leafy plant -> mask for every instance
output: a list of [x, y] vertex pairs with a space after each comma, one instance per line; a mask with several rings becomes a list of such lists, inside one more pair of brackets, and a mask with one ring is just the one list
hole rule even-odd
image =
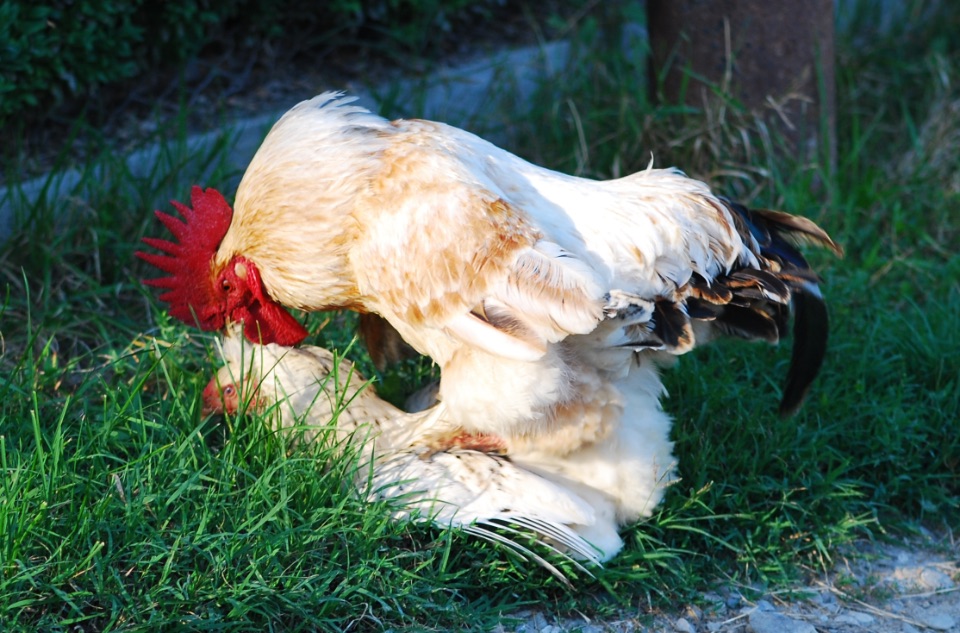
[[299, 45], [307, 55], [355, 44], [356, 37], [366, 34], [368, 48], [421, 54], [432, 49], [439, 41], [449, 37], [453, 24], [488, 19], [500, 2], [489, 0], [479, 3], [455, 0], [335, 0], [318, 9], [318, 4], [301, 0], [270, 1], [266, 0], [130, 0], [59, 0], [42, 4], [26, 0], [3, 0], [0, 9], [0, 124], [22, 114], [30, 116], [35, 109], [46, 111], [68, 100], [94, 95], [100, 89], [140, 76], [179, 69], [206, 48], [229, 45], [259, 49], [271, 44], [283, 49]]

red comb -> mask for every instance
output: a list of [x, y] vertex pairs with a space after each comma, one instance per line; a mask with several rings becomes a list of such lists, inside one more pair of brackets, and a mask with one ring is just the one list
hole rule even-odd
[[145, 237], [142, 242], [166, 254], [154, 254], [137, 251], [136, 256], [172, 276], [143, 280], [146, 285], [168, 290], [158, 298], [170, 304], [169, 314], [189, 325], [198, 325], [205, 330], [219, 330], [225, 325], [224, 307], [217, 301], [214, 287], [215, 279], [211, 269], [211, 262], [231, 223], [233, 211], [222, 195], [216, 189], [193, 186], [191, 193], [191, 207], [172, 200], [172, 202], [184, 220], [158, 210], [154, 214], [179, 242], [173, 242], [162, 239]]

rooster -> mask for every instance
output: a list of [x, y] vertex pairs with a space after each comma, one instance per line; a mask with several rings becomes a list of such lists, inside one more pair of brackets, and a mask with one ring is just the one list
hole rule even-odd
[[279, 429], [310, 442], [329, 436], [336, 447], [355, 446], [359, 460], [356, 482], [370, 500], [395, 500], [395, 519], [429, 520], [441, 527], [457, 526], [472, 534], [500, 543], [534, 559], [562, 578], [552, 564], [508, 535], [530, 535], [571, 561], [598, 564], [611, 554], [592, 545], [582, 536], [602, 529], [615, 530], [616, 526], [598, 526], [593, 506], [573, 491], [523, 468], [500, 454], [458, 447], [436, 451], [423, 439], [437, 432], [454, 433], [457, 428], [441, 416], [440, 407], [407, 414], [380, 398], [349, 361], [338, 359], [326, 349], [311, 346], [288, 348], [273, 344], [263, 346], [246, 344], [238, 333], [224, 337], [220, 352], [225, 362], [203, 391], [203, 412], [236, 414], [248, 409], [279, 422]]
[[[326, 93], [292, 107], [272, 128], [243, 176], [232, 209], [217, 191], [194, 188], [191, 207], [175, 203], [183, 219], [156, 212], [177, 241], [144, 238], [163, 254], [137, 254], [170, 275], [146, 283], [162, 288], [172, 316], [210, 331], [240, 321], [250, 341], [293, 346], [308, 334], [286, 308], [309, 311], [347, 308], [385, 321], [413, 348], [441, 366], [440, 407], [468, 435], [500, 437], [509, 453], [537, 456], [546, 472], [575, 478], [579, 484], [612, 491], [617, 523], [648, 516], [673, 472], [668, 416], [661, 409], [661, 368], [674, 358], [721, 334], [777, 343], [794, 312], [794, 349], [780, 408], [785, 415], [798, 408], [823, 361], [827, 338], [827, 314], [816, 276], [796, 247], [806, 242], [841, 252], [828, 235], [810, 220], [771, 210], [751, 210], [714, 194], [706, 185], [674, 169], [646, 169], [618, 180], [596, 181], [562, 174], [532, 164], [465, 131], [440, 123], [422, 120], [388, 120], [355, 105], [341, 93]], [[582, 460], [570, 474], [568, 455]]]

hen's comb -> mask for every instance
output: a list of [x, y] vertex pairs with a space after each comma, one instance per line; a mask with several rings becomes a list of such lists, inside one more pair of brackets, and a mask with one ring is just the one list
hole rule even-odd
[[219, 192], [211, 188], [205, 190], [195, 185], [191, 192], [191, 207], [175, 201], [171, 201], [184, 220], [158, 210], [154, 214], [173, 235], [177, 242], [156, 238], [144, 237], [142, 242], [166, 254], [154, 254], [137, 251], [136, 256], [171, 276], [144, 280], [144, 284], [167, 290], [158, 298], [170, 304], [169, 314], [189, 325], [199, 324], [203, 330], [217, 330], [223, 327], [225, 320], [223, 309], [217, 300], [214, 277], [211, 271], [211, 262], [232, 220], [233, 210]]

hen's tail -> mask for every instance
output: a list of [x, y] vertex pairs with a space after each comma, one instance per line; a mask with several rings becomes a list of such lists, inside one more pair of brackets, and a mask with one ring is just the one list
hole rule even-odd
[[801, 287], [793, 296], [794, 318], [793, 337], [793, 346], [790, 366], [779, 409], [780, 415], [785, 417], [793, 414], [800, 406], [805, 398], [810, 386], [820, 369], [826, 352], [829, 327], [827, 309], [817, 286]]
[[691, 317], [714, 321], [716, 327], [723, 333], [748, 339], [776, 343], [785, 333], [792, 306], [794, 321], [792, 359], [780, 406], [780, 414], [786, 416], [795, 412], [802, 402], [824, 359], [829, 331], [828, 313], [818, 286], [820, 279], [797, 248], [802, 244], [812, 244], [828, 249], [842, 257], [842, 249], [816, 224], [805, 218], [771, 210], [752, 210], [732, 201], [723, 200], [733, 212], [737, 228], [745, 243], [753, 245], [760, 267], [739, 267], [717, 278], [710, 284], [693, 282], [695, 293], [687, 302]]

